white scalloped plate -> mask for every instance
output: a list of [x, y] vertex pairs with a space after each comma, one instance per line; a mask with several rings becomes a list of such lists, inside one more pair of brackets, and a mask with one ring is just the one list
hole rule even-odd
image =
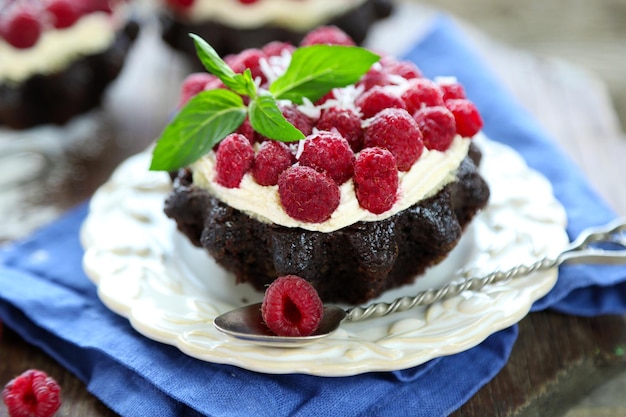
[[[265, 373], [304, 373], [325, 376], [347, 376], [372, 371], [398, 370], [418, 365], [436, 357], [457, 353], [475, 346], [493, 333], [519, 321], [527, 314], [533, 302], [547, 293], [557, 281], [557, 270], [549, 271], [491, 286], [478, 292], [470, 291], [428, 307], [357, 323], [344, 323], [339, 330], [325, 340], [301, 348], [289, 349], [256, 346], [230, 338], [215, 329], [211, 322], [216, 315], [242, 304], [261, 300], [262, 295], [246, 285], [238, 285], [201, 250], [193, 247], [177, 232], [173, 221], [166, 218], [162, 210], [164, 198], [170, 187], [168, 176], [164, 173], [147, 171], [151, 154], [144, 152], [124, 162], [94, 196], [81, 236], [85, 250], [84, 269], [98, 287], [99, 297], [111, 310], [129, 319], [135, 329], [149, 338], [175, 346], [188, 355], [205, 361], [230, 364]], [[483, 151], [482, 173], [489, 183], [492, 195], [488, 207], [478, 215], [456, 249], [446, 260], [412, 285], [388, 292], [380, 300], [388, 301], [400, 295], [410, 295], [427, 288], [439, 287], [461, 271], [477, 274], [533, 261], [543, 256], [555, 256], [569, 243], [565, 230], [565, 212], [553, 196], [550, 182], [528, 167], [520, 156], [510, 148], [484, 138], [476, 138]]]

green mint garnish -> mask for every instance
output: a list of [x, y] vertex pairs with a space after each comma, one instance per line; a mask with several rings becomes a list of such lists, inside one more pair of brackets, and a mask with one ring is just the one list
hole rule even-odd
[[[200, 92], [187, 103], [164, 130], [154, 149], [150, 170], [172, 171], [191, 164], [207, 153], [219, 142], [239, 127], [248, 116], [253, 129], [264, 136], [276, 140], [287, 142], [304, 139], [304, 134], [284, 118], [277, 100], [288, 100], [301, 105], [305, 99], [315, 102], [334, 88], [343, 87], [357, 82], [380, 57], [364, 48], [333, 45], [313, 45], [297, 49], [292, 56], [290, 64], [285, 73], [271, 84], [268, 91], [260, 91], [248, 69], [242, 74], [235, 73], [219, 56], [211, 46], [197, 35], [191, 34], [199, 59], [208, 71], [219, 78], [230, 90], [218, 89]], [[244, 104], [243, 97], [247, 97], [248, 105]]]
[[380, 57], [366, 49], [348, 46], [330, 45], [314, 45], [298, 49], [294, 52], [291, 62], [285, 73], [270, 86], [270, 92], [278, 99], [287, 99], [300, 105], [305, 97], [314, 102], [321, 98], [332, 89], [352, 84], [358, 81]]

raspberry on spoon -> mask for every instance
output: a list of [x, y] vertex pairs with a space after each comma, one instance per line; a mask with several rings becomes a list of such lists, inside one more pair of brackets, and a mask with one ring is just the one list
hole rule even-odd
[[261, 308], [263, 320], [270, 329], [279, 336], [308, 336], [314, 333], [322, 320], [324, 309], [322, 302], [315, 288], [306, 280], [295, 275], [287, 275], [276, 279], [266, 290]]

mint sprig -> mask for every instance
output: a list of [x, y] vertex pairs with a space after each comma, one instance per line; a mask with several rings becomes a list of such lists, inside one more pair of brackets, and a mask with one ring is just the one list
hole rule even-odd
[[[214, 146], [240, 126], [247, 115], [254, 130], [266, 137], [286, 142], [304, 139], [304, 134], [285, 119], [276, 100], [288, 100], [301, 105], [305, 98], [313, 102], [327, 94], [330, 90], [352, 84], [359, 80], [380, 57], [364, 48], [333, 45], [313, 45], [299, 48], [294, 53], [287, 71], [269, 86], [269, 91], [260, 91], [248, 68], [243, 74], [235, 73], [208, 43], [196, 35], [191, 34], [199, 59], [208, 71], [218, 77], [229, 90], [219, 89], [201, 92], [187, 103], [164, 130], [153, 151], [151, 170], [173, 171], [192, 163], [210, 151]], [[246, 96], [248, 104], [243, 103]]]

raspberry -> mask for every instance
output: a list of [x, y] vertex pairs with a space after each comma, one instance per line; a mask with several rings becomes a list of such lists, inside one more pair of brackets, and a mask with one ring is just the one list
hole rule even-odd
[[453, 115], [445, 106], [436, 106], [434, 107], [426, 107], [416, 112], [413, 116], [416, 121], [422, 134], [424, 144], [426, 148], [440, 151], [444, 151], [448, 149], [456, 134], [456, 123]]
[[277, 56], [281, 56], [285, 51], [290, 53], [294, 51], [295, 47], [291, 44], [287, 42], [277, 41], [273, 41], [263, 46], [262, 50], [264, 54], [268, 57]]
[[372, 66], [368, 71], [362, 78], [358, 81], [357, 86], [362, 86], [366, 92], [376, 86], [385, 86], [391, 84], [391, 80], [389, 74], [377, 66]]
[[34, 46], [38, 41], [42, 31], [42, 25], [34, 10], [26, 9], [19, 9], [5, 18], [0, 28], [0, 33], [6, 41], [14, 47], [20, 49], [25, 49]]
[[413, 118], [406, 110], [391, 108], [383, 110], [376, 115], [365, 131], [364, 140], [364, 147], [373, 147], [378, 146], [389, 150], [396, 157], [397, 166], [400, 171], [408, 171], [414, 163], [418, 160], [422, 153], [424, 145], [422, 139], [422, 135], [416, 121]]
[[309, 117], [300, 111], [294, 103], [289, 105], [283, 105], [280, 107], [283, 115], [287, 121], [288, 121], [304, 134], [306, 136], [311, 135], [314, 124], [314, 120]]
[[453, 113], [456, 123], [456, 129], [458, 134], [463, 137], [472, 137], [478, 133], [483, 127], [483, 120], [477, 108], [471, 101], [464, 99], [454, 99], [446, 101], [446, 107]]
[[295, 275], [287, 275], [278, 278], [266, 289], [261, 308], [262, 317], [267, 326], [275, 333], [280, 336], [307, 336], [313, 334], [321, 322], [324, 312], [323, 304], [315, 288], [306, 280]]
[[235, 133], [238, 133], [244, 136], [249, 140], [251, 145], [252, 145], [256, 142], [259, 135], [258, 134], [253, 128], [248, 117], [246, 117], [244, 121], [239, 127], [236, 131]]
[[336, 129], [347, 141], [354, 152], [358, 152], [362, 148], [363, 136], [361, 121], [358, 115], [351, 110], [334, 107], [323, 111], [320, 118], [317, 123], [316, 127], [320, 130], [329, 130]]
[[356, 99], [355, 103], [361, 110], [364, 119], [370, 118], [372, 117], [382, 110], [388, 108], [399, 108], [404, 109], [405, 107], [404, 101], [399, 97], [395, 96], [393, 93], [381, 86], [375, 86], [365, 92]]
[[361, 207], [375, 214], [380, 214], [390, 209], [397, 200], [398, 184], [398, 172], [396, 166], [396, 160], [392, 153], [386, 149], [376, 147], [372, 147], [362, 150], [356, 159], [354, 166], [354, 180], [357, 199]]
[[249, 68], [254, 79], [260, 78], [262, 84], [267, 81], [266, 77], [262, 71], [260, 64], [260, 59], [266, 59], [267, 57], [261, 49], [253, 48], [242, 50], [239, 54], [227, 56], [225, 60], [235, 73], [243, 73], [248, 68]]
[[425, 78], [417, 78], [410, 81], [407, 90], [403, 93], [401, 97], [405, 103], [407, 111], [412, 114], [419, 110], [425, 106], [444, 106], [443, 94], [438, 85], [432, 81]]
[[60, 388], [55, 380], [42, 371], [30, 369], [26, 371], [12, 380], [7, 384], [2, 392], [2, 398], [8, 409], [9, 416], [14, 417], [52, 417], [61, 406]]
[[229, 135], [220, 143], [216, 153], [216, 179], [217, 183], [225, 187], [232, 188], [237, 188], [246, 172], [250, 170], [254, 161], [254, 151], [248, 139], [240, 134], [234, 133]]
[[261, 185], [266, 186], [276, 185], [280, 174], [295, 162], [295, 158], [288, 147], [284, 143], [272, 140], [269, 140], [262, 143], [256, 155], [252, 169], [252, 175], [256, 182]]
[[202, 91], [204, 91], [207, 86], [207, 84], [212, 83], [219, 79], [215, 76], [205, 72], [200, 72], [196, 73], [193, 73], [187, 76], [183, 82], [180, 95], [178, 107], [181, 108], [193, 97]]
[[182, 8], [182, 9], [191, 7], [193, 4], [195, 0], [167, 0], [167, 2], [171, 7], [178, 8]]
[[305, 141], [303, 147], [299, 160], [299, 165], [311, 167], [318, 171], [327, 173], [339, 186], [352, 177], [353, 173], [353, 167], [354, 155], [347, 141], [340, 134], [335, 131], [319, 131], [318, 133], [308, 136]]
[[249, 4], [253, 4], [259, 1], [260, 0], [237, 0], [241, 3], [245, 5]]
[[334, 90], [332, 90], [326, 94], [316, 101], [314, 104], [318, 106], [323, 104], [327, 101], [332, 99], [336, 99]]
[[408, 80], [413, 79], [421, 78], [423, 76], [420, 70], [414, 63], [406, 61], [401, 61], [389, 60], [389, 62], [384, 65], [384, 67], [387, 73], [400, 76]]
[[466, 94], [463, 86], [458, 82], [447, 79], [443, 79], [439, 81], [439, 86], [442, 91], [444, 101], [452, 99], [462, 99], [466, 98]]
[[75, 3], [69, 0], [54, 0], [46, 4], [46, 10], [50, 13], [54, 27], [58, 29], [68, 28], [76, 22], [80, 16], [80, 12]]
[[354, 46], [355, 44], [354, 40], [339, 28], [335, 26], [321, 26], [305, 35], [300, 44], [302, 46], [307, 46], [317, 44], [326, 44], [337, 45]]
[[285, 211], [290, 217], [304, 222], [319, 223], [328, 220], [340, 203], [340, 192], [336, 183], [326, 174], [306, 166], [294, 165], [281, 173], [278, 180], [278, 189], [279, 197]]

